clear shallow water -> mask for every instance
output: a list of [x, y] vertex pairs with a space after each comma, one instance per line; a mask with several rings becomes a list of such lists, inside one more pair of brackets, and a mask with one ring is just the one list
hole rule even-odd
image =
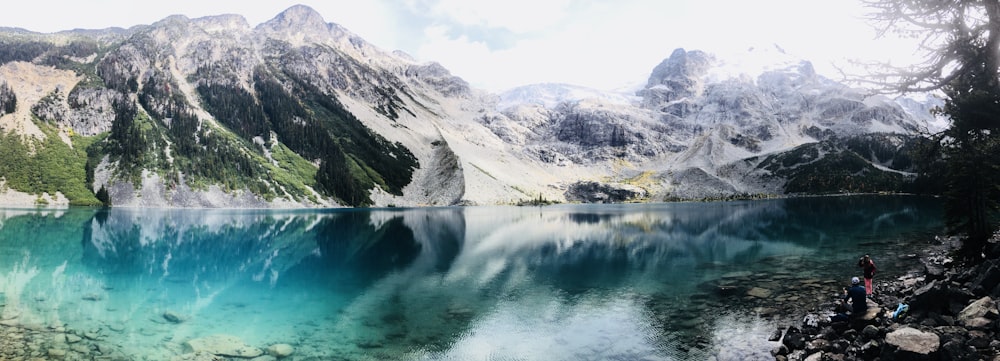
[[[214, 334], [231, 334], [260, 349], [279, 342], [294, 345], [296, 358], [303, 360], [603, 360], [770, 359], [769, 350], [777, 344], [766, 341], [783, 310], [769, 309], [777, 300], [794, 300], [796, 282], [850, 279], [858, 255], [870, 252], [880, 264], [882, 278], [903, 272], [905, 264], [895, 256], [921, 248], [921, 237], [940, 231], [940, 205], [936, 200], [916, 197], [856, 196], [738, 202], [631, 205], [571, 205], [544, 207], [489, 207], [331, 211], [107, 210], [74, 209], [59, 211], [0, 209], [0, 319], [30, 325], [94, 332], [136, 359], [163, 360], [184, 353], [184, 341]], [[169, 323], [161, 316], [168, 311], [184, 316], [183, 323]], [[766, 289], [770, 296], [761, 299], [747, 294], [750, 288]], [[756, 278], [767, 281], [745, 287]]]

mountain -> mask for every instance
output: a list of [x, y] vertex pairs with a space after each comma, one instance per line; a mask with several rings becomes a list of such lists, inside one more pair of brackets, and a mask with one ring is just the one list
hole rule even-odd
[[[762, 67], [759, 74], [735, 73], [731, 62], [701, 51], [678, 49], [653, 70], [645, 86], [634, 94], [609, 93], [565, 84], [531, 85], [495, 95], [475, 89], [437, 63], [420, 63], [400, 52], [386, 52], [304, 6], [295, 6], [254, 27], [237, 14], [190, 19], [180, 15], [128, 29], [76, 30], [44, 35], [18, 29], [0, 29], [0, 197], [5, 203], [97, 205], [148, 207], [257, 207], [404, 206], [472, 204], [508, 204], [537, 199], [564, 201], [652, 201], [764, 193], [768, 194], [898, 190], [912, 183], [912, 166], [905, 154], [923, 130], [941, 126], [926, 100], [872, 97], [816, 74], [809, 62], [794, 60]], [[846, 170], [834, 180], [814, 181], [831, 165]]]

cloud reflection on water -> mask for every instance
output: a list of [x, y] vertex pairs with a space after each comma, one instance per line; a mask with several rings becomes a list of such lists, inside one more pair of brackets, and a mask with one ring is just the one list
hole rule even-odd
[[[735, 271], [772, 272], [770, 259], [800, 256], [808, 262], [834, 257], [865, 242], [882, 242], [900, 232], [933, 228], [940, 220], [935, 201], [884, 196], [742, 202], [604, 206], [492, 207], [330, 211], [139, 210], [131, 209], [14, 212], [0, 218], [0, 285], [8, 301], [4, 310], [82, 328], [97, 327], [121, 329], [122, 347], [172, 352], [163, 342], [180, 344], [187, 339], [217, 332], [235, 333], [252, 343], [294, 342], [302, 355], [447, 359], [506, 357], [538, 360], [628, 357], [670, 358], [680, 350], [722, 342], [712, 331], [739, 329], [746, 324], [714, 324], [717, 315], [676, 319], [675, 312], [699, 313], [699, 286]], [[164, 324], [157, 316], [167, 309], [190, 315], [192, 320], [181, 325]], [[67, 291], [51, 293], [44, 306], [30, 296], [58, 286]], [[81, 302], [85, 292], [100, 293], [99, 301]]]

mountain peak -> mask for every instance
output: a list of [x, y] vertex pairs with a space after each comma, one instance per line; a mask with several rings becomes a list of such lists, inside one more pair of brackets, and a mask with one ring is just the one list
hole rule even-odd
[[682, 78], [687, 79], [699, 77], [709, 68], [715, 59], [712, 55], [699, 50], [686, 51], [684, 48], [676, 48], [669, 57], [663, 60], [659, 65], [655, 67], [648, 80], [647, 87], [653, 87], [659, 85], [665, 85], [676, 79]]
[[225, 30], [242, 30], [251, 28], [249, 24], [243, 16], [235, 14], [223, 14], [225, 15], [208, 16], [191, 20], [200, 27], [211, 32]]
[[319, 28], [327, 28], [328, 25], [319, 12], [308, 6], [299, 4], [292, 6], [280, 13], [274, 18], [266, 23], [286, 27]]
[[272, 19], [259, 25], [257, 29], [294, 44], [300, 44], [317, 42], [320, 43], [328, 41], [331, 36], [331, 29], [335, 26], [332, 24], [328, 24], [319, 13], [310, 7], [303, 5], [295, 5], [280, 13]]

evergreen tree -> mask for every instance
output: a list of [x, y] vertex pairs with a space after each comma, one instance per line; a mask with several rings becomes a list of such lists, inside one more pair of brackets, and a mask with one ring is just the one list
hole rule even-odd
[[103, 184], [100, 189], [96, 192], [96, 197], [105, 207], [109, 207], [112, 205], [109, 193]]
[[[964, 234], [963, 255], [970, 259], [980, 257], [988, 240], [996, 230], [994, 219], [999, 204], [997, 184], [1000, 179], [1000, 164], [995, 156], [1000, 128], [1000, 2], [993, 0], [868, 0], [867, 4], [874, 12], [874, 19], [880, 23], [880, 34], [895, 33], [923, 39], [921, 49], [926, 52], [923, 62], [905, 70], [881, 64], [867, 79], [882, 85], [884, 90], [898, 92], [940, 91], [947, 99], [941, 113], [951, 119], [950, 128], [932, 138], [939, 142], [936, 147], [946, 166], [945, 178], [946, 222], [953, 234]], [[923, 172], [931, 172], [925, 165]]]
[[16, 109], [17, 98], [13, 90], [5, 81], [0, 84], [0, 115], [13, 113]]

